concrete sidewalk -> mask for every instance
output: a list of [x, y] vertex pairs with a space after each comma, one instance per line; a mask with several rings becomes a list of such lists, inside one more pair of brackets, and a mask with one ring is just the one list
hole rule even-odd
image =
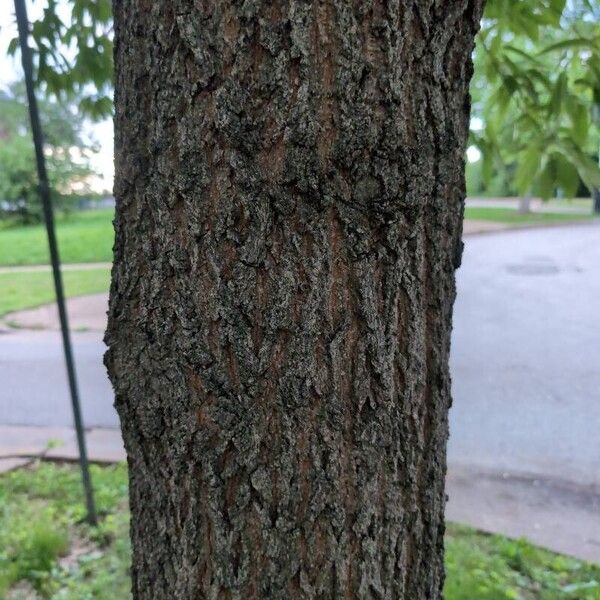
[[[78, 460], [79, 454], [76, 437], [75, 430], [69, 427], [43, 427], [0, 425], [0, 473], [22, 465], [13, 465], [10, 461], [25, 461], [37, 458], [72, 461]], [[94, 428], [86, 431], [86, 444], [90, 460], [99, 463], [112, 463], [125, 460], [125, 454], [119, 430]]]
[[[94, 331], [103, 332], [106, 328], [108, 301], [108, 292], [89, 295], [67, 298], [67, 308], [70, 330], [75, 332], [80, 331]], [[6, 314], [0, 321], [0, 325], [4, 324], [8, 327], [31, 330], [59, 330], [60, 326], [57, 305], [54, 303]]]
[[515, 538], [524, 538], [537, 545], [585, 560], [600, 563], [600, 490], [593, 486], [587, 486], [526, 473], [499, 473], [469, 466], [450, 464], [446, 482], [447, 501], [446, 520], [465, 524], [490, 533], [496, 533]]

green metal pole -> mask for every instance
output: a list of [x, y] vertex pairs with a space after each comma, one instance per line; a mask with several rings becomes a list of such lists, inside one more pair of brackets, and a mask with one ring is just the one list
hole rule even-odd
[[88, 522], [97, 525], [97, 517], [88, 460], [73, 356], [68, 324], [60, 266], [60, 258], [55, 233], [53, 213], [43, 147], [43, 138], [36, 99], [34, 91], [32, 58], [28, 42], [29, 28], [25, 0], [14, 0], [15, 10], [17, 19], [22, 62], [25, 77], [30, 118], [34, 143], [40, 194], [47, 233], [61, 329], [62, 339], [78, 445]]

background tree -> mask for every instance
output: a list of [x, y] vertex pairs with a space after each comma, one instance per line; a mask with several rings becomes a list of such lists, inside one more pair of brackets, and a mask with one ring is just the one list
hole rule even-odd
[[511, 186], [525, 199], [534, 194], [547, 199], [560, 191], [563, 197], [571, 198], [575, 196], [582, 180], [590, 190], [600, 185], [600, 170], [597, 165], [600, 142], [599, 122], [600, 104], [600, 5], [586, 0], [547, 0], [516, 3], [506, 0], [489, 0], [478, 38], [476, 58], [476, 73], [472, 88], [474, 99], [474, 116], [480, 117], [483, 127], [482, 131], [473, 131], [471, 142], [481, 150], [483, 157], [483, 183], [488, 186], [496, 173], [508, 173]]
[[[16, 217], [22, 222], [38, 222], [42, 218], [31, 133], [23, 83], [16, 83], [0, 95], [0, 215]], [[83, 140], [83, 118], [67, 105], [49, 100], [40, 100], [40, 114], [45, 136], [48, 171], [54, 199], [59, 208], [66, 209], [76, 195], [88, 191], [87, 179], [93, 174], [87, 155], [94, 150], [93, 146]]]

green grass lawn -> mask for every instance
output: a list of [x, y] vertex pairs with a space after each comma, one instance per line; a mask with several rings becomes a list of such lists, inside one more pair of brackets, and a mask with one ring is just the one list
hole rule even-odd
[[591, 219], [595, 216], [591, 214], [574, 214], [554, 212], [547, 212], [524, 214], [519, 214], [514, 208], [490, 207], [465, 207], [465, 219], [481, 220], [498, 222], [513, 225], [528, 225], [547, 224]]
[[[31, 308], [55, 301], [55, 296], [51, 271], [39, 272], [16, 272], [0, 273], [0, 316], [13, 311], [27, 308]], [[63, 271], [63, 279], [65, 292], [68, 297], [102, 292], [109, 290], [110, 270], [105, 268], [89, 270]]]
[[591, 212], [593, 207], [593, 203], [591, 198], [574, 198], [570, 199], [551, 199], [545, 202], [545, 206], [551, 211], [553, 207], [562, 206], [567, 206], [580, 208], [585, 209]]
[[[113, 227], [112, 223], [113, 209], [103, 209], [101, 210], [79, 211], [57, 218], [56, 227], [61, 258], [64, 263], [112, 262]], [[43, 224], [24, 226], [0, 222], [0, 265], [20, 265], [47, 264], [49, 260], [46, 232]]]
[[0, 476], [0, 598], [6, 598], [10, 590], [21, 590], [21, 594], [13, 597], [23, 599], [52, 598], [64, 600], [123, 600], [129, 598], [129, 581], [128, 568], [130, 552], [128, 537], [127, 488], [126, 468], [122, 465], [101, 468], [92, 466], [98, 509], [104, 515], [96, 530], [82, 522], [84, 513], [79, 473], [74, 466], [49, 463], [40, 463], [33, 468], [14, 471]]
[[[128, 539], [127, 478], [125, 465], [92, 468], [98, 507], [103, 516], [98, 528], [94, 529], [81, 522], [84, 516], [79, 472], [75, 466], [52, 463], [38, 463], [34, 467], [15, 471], [0, 476], [0, 598], [6, 598], [10, 591], [12, 598], [47, 598], [66, 600], [124, 600], [128, 598], [130, 548]], [[600, 596], [600, 567], [542, 550], [524, 541], [483, 534], [465, 527], [449, 525], [446, 539], [446, 557], [447, 575], [445, 600], [552, 600], [557, 599], [598, 600]], [[18, 596], [14, 590], [21, 590], [24, 595]]]

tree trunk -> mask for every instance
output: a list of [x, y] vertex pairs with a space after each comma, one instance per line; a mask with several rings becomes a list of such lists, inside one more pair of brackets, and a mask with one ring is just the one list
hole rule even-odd
[[460, 261], [464, 191], [463, 160], [469, 117], [470, 58], [482, 0], [435, 1], [245, 1], [123, 0], [115, 3], [116, 111], [116, 231], [106, 361], [114, 388], [129, 462], [135, 599], [440, 598], [443, 584], [444, 482], [450, 384], [448, 364], [455, 269]]
[[592, 212], [595, 214], [600, 214], [600, 188], [595, 188], [595, 186], [592, 190], [592, 204], [593, 202]]
[[527, 196], [520, 196], [518, 204], [518, 214], [531, 214], [531, 202], [532, 198], [530, 194], [525, 195]]

